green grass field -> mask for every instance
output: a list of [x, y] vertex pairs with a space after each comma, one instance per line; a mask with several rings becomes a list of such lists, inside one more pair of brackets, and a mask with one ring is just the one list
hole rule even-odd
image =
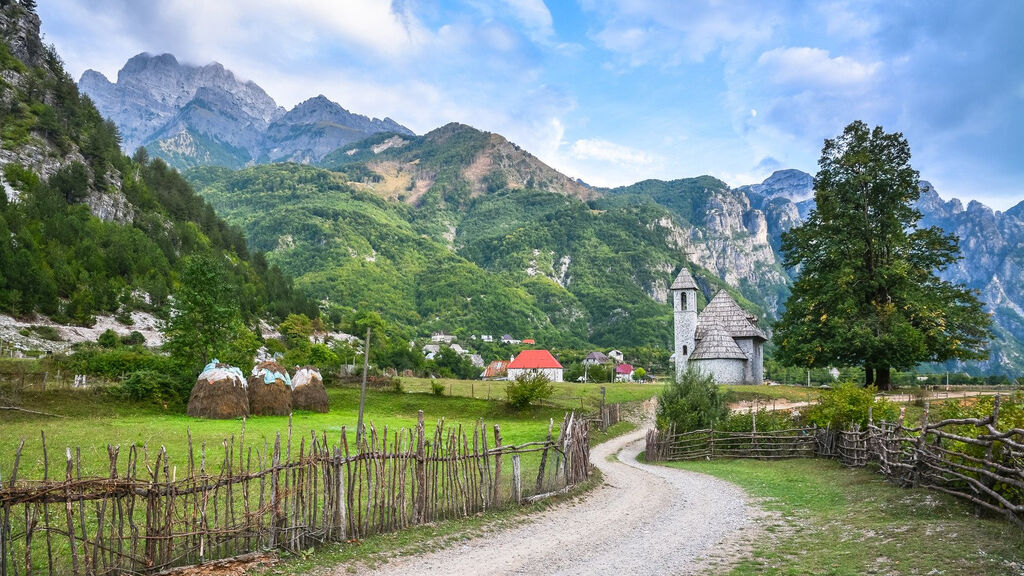
[[1007, 575], [1024, 573], [1024, 532], [1002, 520], [988, 517], [977, 518], [965, 503], [934, 491], [905, 489], [886, 483], [880, 475], [868, 469], [848, 469], [832, 461], [795, 459], [768, 463], [750, 460], [673, 463], [669, 466], [710, 474], [738, 484], [777, 515], [755, 539], [753, 553], [729, 572], [734, 575], [797, 575], [810, 574], [845, 575], [878, 574]]
[[[603, 384], [589, 383], [585, 384], [565, 382], [553, 383], [555, 391], [548, 403], [566, 410], [595, 410], [601, 403], [601, 387], [605, 386], [605, 402], [610, 403], [643, 401], [659, 394], [663, 386], [663, 383], [607, 383]], [[435, 380], [445, 386], [445, 395], [482, 399], [505, 400], [505, 381], [475, 381], [448, 379], [441, 378]], [[401, 378], [405, 391], [429, 393], [431, 389], [430, 378]]]
[[[41, 480], [43, 471], [41, 432], [45, 432], [52, 473], [55, 461], [58, 470], [64, 471], [64, 447], [82, 448], [83, 475], [107, 473], [107, 445], [121, 445], [122, 460], [129, 444], [148, 445], [152, 456], [165, 445], [172, 462], [183, 463], [187, 452], [187, 435], [190, 430], [195, 449], [205, 442], [209, 451], [217, 455], [222, 441], [241, 432], [242, 420], [223, 421], [198, 419], [148, 403], [139, 403], [116, 399], [100, 391], [67, 390], [42, 393], [20, 393], [19, 407], [66, 416], [61, 418], [10, 411], [0, 411], [0, 472], [6, 480], [12, 470], [14, 453], [22, 437], [26, 441], [19, 469], [19, 478]], [[446, 424], [470, 427], [480, 418], [489, 426], [500, 425], [505, 445], [544, 440], [550, 419], [554, 418], [556, 430], [565, 413], [562, 407], [534, 407], [524, 411], [512, 412], [502, 403], [464, 397], [435, 396], [431, 394], [368, 391], [364, 418], [367, 425], [372, 423], [379, 431], [386, 425], [392, 427], [415, 427], [418, 410], [424, 410], [429, 436], [438, 418], [445, 418]], [[297, 412], [293, 415], [293, 446], [297, 449], [300, 436], [308, 438], [310, 431], [327, 432], [329, 440], [338, 441], [342, 426], [346, 426], [352, 444], [358, 415], [359, 390], [354, 388], [331, 387], [329, 391], [331, 410], [325, 414]], [[277, 433], [287, 438], [288, 417], [252, 417], [246, 421], [246, 443], [250, 446], [272, 445]]]

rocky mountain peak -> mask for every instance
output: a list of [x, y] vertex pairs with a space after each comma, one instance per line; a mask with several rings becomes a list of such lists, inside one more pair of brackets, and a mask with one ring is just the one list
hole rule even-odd
[[813, 178], [810, 174], [794, 169], [777, 170], [761, 183], [742, 187], [739, 189], [746, 192], [756, 194], [768, 198], [785, 198], [795, 202], [801, 202], [814, 198]]
[[322, 95], [306, 100], [286, 113], [256, 82], [238, 79], [233, 72], [217, 62], [200, 66], [181, 63], [174, 55], [141, 53], [128, 60], [113, 83], [99, 72], [88, 70], [80, 77], [79, 88], [91, 97], [102, 114], [115, 122], [121, 131], [125, 149], [131, 150], [144, 145], [153, 153], [179, 168], [210, 164], [237, 167], [259, 161], [316, 162], [333, 150], [380, 132], [393, 132], [412, 137], [413, 132], [389, 118], [382, 120], [353, 113]]

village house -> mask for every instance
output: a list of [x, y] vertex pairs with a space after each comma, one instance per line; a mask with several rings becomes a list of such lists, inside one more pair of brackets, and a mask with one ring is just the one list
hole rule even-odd
[[524, 350], [509, 363], [507, 373], [510, 380], [515, 379], [522, 375], [541, 374], [553, 382], [563, 382], [563, 367], [552, 355], [548, 350]]
[[612, 350], [606, 355], [610, 360], [618, 364], [624, 362], [624, 356], [622, 352], [616, 349], [617, 350]]
[[598, 351], [592, 351], [583, 359], [582, 364], [586, 366], [602, 365], [610, 363], [611, 361], [608, 356]]
[[711, 374], [719, 384], [761, 384], [763, 380], [763, 344], [768, 338], [756, 325], [757, 318], [742, 310], [727, 292], [721, 289], [698, 315], [697, 308], [697, 285], [687, 269], [683, 268], [671, 286], [674, 316], [676, 376], [681, 376], [691, 365], [702, 373]]
[[431, 337], [431, 342], [441, 343], [445, 343], [449, 344], [457, 338], [453, 335], [441, 331], [439, 332], [434, 332]]
[[633, 382], [633, 373], [634, 369], [633, 366], [627, 363], [621, 363], [616, 366], [615, 380], [618, 382]]

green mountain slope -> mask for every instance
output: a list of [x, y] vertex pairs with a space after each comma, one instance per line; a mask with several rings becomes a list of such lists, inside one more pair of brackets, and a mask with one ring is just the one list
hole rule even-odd
[[[500, 187], [479, 186], [473, 166], [502, 164], [503, 146], [494, 146], [494, 135], [452, 125], [418, 139], [402, 139], [405, 144], [394, 146], [393, 136], [382, 135], [335, 154], [336, 172], [294, 164], [257, 166], [235, 172], [214, 168], [195, 169], [185, 175], [226, 220], [241, 227], [253, 247], [267, 252], [268, 259], [296, 278], [297, 285], [314, 297], [345, 309], [376, 310], [384, 317], [425, 334], [435, 330], [536, 338], [545, 345], [668, 346], [672, 337], [667, 288], [684, 261], [673, 213], [654, 202], [624, 202], [595, 209], [601, 200], [585, 201], [575, 194], [581, 185], [563, 176], [539, 180], [546, 189], [507, 185], [509, 181], [529, 182], [529, 174], [556, 173], [531, 157], [509, 159], [510, 175]], [[693, 270], [710, 294], [726, 285], [714, 273], [698, 267]], [[739, 300], [760, 315], [765, 311], [733, 290]], [[419, 188], [425, 191], [414, 197], [394, 193]]]
[[39, 38], [39, 18], [21, 3], [5, 3], [0, 8], [0, 186], [4, 193], [0, 195], [0, 311], [24, 316], [38, 311], [56, 319], [88, 324], [95, 313], [123, 313], [136, 309], [161, 310], [177, 280], [176, 264], [189, 253], [208, 252], [224, 256], [225, 270], [235, 285], [243, 313], [251, 319], [270, 310], [280, 315], [292, 310], [311, 310], [310, 304], [276, 268], [268, 267], [261, 255], [250, 254], [241, 231], [219, 219], [213, 211], [173, 169], [142, 154], [130, 159], [120, 152], [118, 131], [111, 121], [104, 121], [88, 98], [81, 96], [52, 48], [45, 48]]

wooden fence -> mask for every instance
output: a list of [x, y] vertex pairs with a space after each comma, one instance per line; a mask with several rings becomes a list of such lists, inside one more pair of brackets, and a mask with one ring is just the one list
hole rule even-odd
[[[226, 558], [262, 549], [302, 550], [324, 542], [340, 542], [533, 500], [568, 488], [588, 478], [589, 436], [587, 422], [569, 413], [556, 431], [551, 421], [546, 439], [518, 445], [504, 445], [499, 426], [493, 426], [493, 443], [489, 440], [490, 430], [481, 422], [469, 429], [438, 424], [429, 434], [421, 411], [417, 428], [395, 430], [368, 428], [357, 446], [350, 447], [344, 426], [336, 443], [331, 444], [326, 433], [302, 438], [294, 451], [290, 428], [284, 443], [279, 432], [273, 445], [253, 446], [246, 442], [244, 424], [239, 440], [226, 440], [212, 452], [203, 444], [197, 452], [189, 439], [187, 457], [176, 463], [163, 447], [156, 453], [132, 445], [124, 456], [117, 447], [108, 447], [109, 476], [82, 477], [81, 450], [66, 449], [58, 467], [48, 455], [43, 435], [43, 479], [30, 481], [17, 475], [24, 441], [17, 451], [10, 476], [0, 481], [0, 575], [153, 574], [170, 568]], [[536, 466], [536, 477], [527, 475], [525, 460]]]
[[898, 485], [930, 488], [967, 500], [976, 506], [1002, 515], [1024, 529], [1024, 429], [1016, 428], [1000, 430], [998, 426], [1000, 398], [996, 396], [992, 414], [984, 418], [949, 419], [930, 423], [927, 406], [919, 427], [905, 426], [902, 415], [896, 423], [875, 423], [871, 417], [865, 430], [858, 426], [842, 431], [812, 427], [770, 432], [724, 432], [711, 429], [677, 433], [671, 427], [665, 431], [652, 430], [647, 435], [645, 456], [652, 461], [661, 461], [727, 458], [748, 458], [767, 459], [801, 457], [833, 458], [850, 467], [876, 465], [879, 472]]

